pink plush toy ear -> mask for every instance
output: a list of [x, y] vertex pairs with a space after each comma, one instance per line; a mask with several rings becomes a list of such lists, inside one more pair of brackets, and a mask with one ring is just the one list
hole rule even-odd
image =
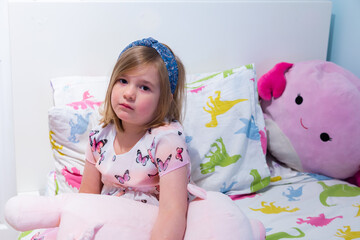
[[258, 84], [258, 89], [259, 95], [262, 99], [267, 100], [271, 100], [271, 96], [275, 97], [276, 98], [280, 97], [285, 89], [286, 83], [285, 74], [293, 65], [294, 64], [283, 62], [276, 64], [270, 71], [266, 73], [259, 79]]

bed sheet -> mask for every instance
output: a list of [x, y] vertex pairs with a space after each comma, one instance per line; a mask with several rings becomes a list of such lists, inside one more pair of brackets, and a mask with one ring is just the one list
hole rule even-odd
[[311, 240], [336, 239], [341, 240], [360, 239], [360, 188], [343, 181], [329, 178], [324, 176], [313, 174], [297, 172], [276, 163], [271, 167], [272, 173], [271, 184], [265, 189], [253, 194], [240, 196], [231, 196], [234, 201], [248, 217], [258, 219], [262, 221], [266, 229], [266, 240], [285, 239], [302, 239]]

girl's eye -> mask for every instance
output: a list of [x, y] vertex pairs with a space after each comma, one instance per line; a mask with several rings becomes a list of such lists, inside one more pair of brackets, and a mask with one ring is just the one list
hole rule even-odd
[[124, 79], [119, 79], [118, 81], [123, 84], [126, 84], [128, 82]]
[[140, 88], [145, 91], [149, 91], [151, 89], [149, 87], [145, 86], [141, 86]]

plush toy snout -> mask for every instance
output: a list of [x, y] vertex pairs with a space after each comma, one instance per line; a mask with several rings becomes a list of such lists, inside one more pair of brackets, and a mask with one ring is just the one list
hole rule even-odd
[[5, 206], [5, 220], [14, 228], [19, 231], [27, 231], [32, 230], [36, 228], [52, 228], [58, 226], [60, 222], [61, 215], [60, 206], [66, 202], [66, 195], [58, 196], [51, 198], [46, 197], [42, 196], [35, 196], [22, 195], [16, 196], [8, 200]]

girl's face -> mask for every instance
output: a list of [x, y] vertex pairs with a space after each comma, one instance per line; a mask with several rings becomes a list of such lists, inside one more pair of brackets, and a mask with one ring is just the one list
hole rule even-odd
[[127, 126], [135, 126], [142, 127], [154, 119], [154, 115], [157, 108], [160, 96], [160, 77], [157, 68], [152, 64], [146, 64], [148, 65], [137, 67], [137, 68], [122, 75], [121, 74], [113, 87], [111, 95], [111, 105], [118, 118], [121, 119], [125, 130]]

